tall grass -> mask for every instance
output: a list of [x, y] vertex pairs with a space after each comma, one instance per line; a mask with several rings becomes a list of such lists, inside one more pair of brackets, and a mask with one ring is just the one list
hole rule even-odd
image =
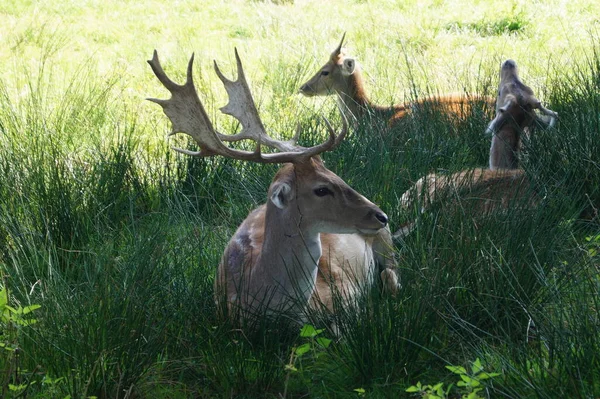
[[[312, 311], [308, 318], [332, 343], [324, 348], [277, 321], [262, 319], [250, 330], [217, 316], [213, 288], [215, 270], [227, 241], [250, 210], [265, 201], [267, 188], [277, 168], [221, 159], [193, 159], [174, 154], [155, 133], [166, 131], [165, 117], [131, 101], [129, 88], [153, 97], [156, 84], [145, 77], [133, 83], [129, 74], [95, 68], [88, 59], [64, 67], [57, 55], [69, 40], [59, 33], [43, 33], [32, 24], [10, 51], [30, 56], [34, 42], [47, 50], [34, 68], [27, 57], [0, 79], [0, 271], [14, 307], [40, 304], [32, 326], [18, 325], [2, 316], [0, 341], [19, 346], [16, 352], [0, 348], [0, 382], [18, 387], [8, 393], [14, 397], [186, 398], [191, 397], [352, 397], [364, 391], [368, 397], [405, 397], [405, 388], [416, 383], [456, 382], [444, 365], [467, 365], [479, 357], [487, 369], [501, 374], [486, 386], [489, 397], [528, 398], [596, 397], [600, 395], [599, 285], [600, 239], [598, 212], [600, 205], [599, 57], [597, 44], [579, 54], [567, 70], [560, 61], [537, 66], [527, 60], [525, 71], [560, 119], [556, 128], [536, 131], [525, 143], [523, 164], [531, 185], [522, 189], [539, 199], [539, 206], [530, 208], [527, 196], [515, 200], [514, 208], [481, 216], [468, 201], [445, 200], [420, 217], [413, 233], [396, 244], [402, 288], [395, 297], [368, 286], [350, 309], [337, 302], [335, 317]], [[490, 139], [482, 134], [492, 113], [482, 105], [464, 120], [452, 121], [425, 108], [391, 131], [384, 122], [366, 117], [336, 151], [322, 155], [328, 167], [387, 212], [394, 227], [416, 216], [397, 207], [398, 198], [418, 178], [430, 172], [448, 173], [486, 165]], [[504, 19], [488, 10], [465, 20], [450, 12], [443, 17], [447, 32], [435, 39], [409, 25], [401, 45], [406, 51], [384, 61], [382, 66], [405, 65], [410, 72], [399, 78], [408, 99], [460, 86], [464, 92], [495, 95], [497, 59], [474, 62], [477, 78], [453, 74], [451, 65], [422, 68], [436, 61], [426, 48], [459, 31], [471, 36], [533, 35], [544, 32], [527, 6]], [[305, 52], [287, 59], [264, 53], [265, 84], [253, 86], [265, 117], [278, 131], [292, 131], [297, 120], [303, 128], [303, 145], [323, 139], [324, 126], [317, 116], [323, 114], [337, 122], [336, 110], [326, 102], [310, 102], [288, 97], [312, 71]], [[212, 117], [221, 100], [204, 57], [197, 57], [200, 93]], [[239, 23], [223, 28], [250, 46], [262, 34]], [[375, 39], [356, 32], [354, 39], [368, 69]], [[253, 9], [294, 12], [296, 4], [251, 2]], [[176, 75], [185, 58], [172, 56], [165, 67]], [[308, 342], [312, 345], [309, 353], [295, 357], [295, 349]], [[217, 116], [221, 130], [236, 129], [235, 124]], [[260, 81], [260, 69], [246, 61], [255, 81]], [[373, 84], [374, 98], [384, 98], [390, 94]], [[452, 83], [436, 77], [436, 72], [456, 78]], [[94, 33], [97, 40], [110, 42], [108, 34]], [[194, 43], [177, 44], [187, 50]]]

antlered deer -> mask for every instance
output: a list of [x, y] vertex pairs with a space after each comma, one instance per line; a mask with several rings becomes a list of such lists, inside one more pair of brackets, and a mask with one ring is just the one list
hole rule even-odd
[[[192, 137], [201, 149], [197, 152], [173, 148], [181, 153], [203, 157], [220, 155], [228, 158], [263, 163], [283, 163], [269, 187], [267, 203], [252, 211], [239, 227], [227, 245], [218, 267], [215, 289], [218, 302], [225, 294], [228, 308], [240, 310], [245, 314], [261, 311], [266, 313], [287, 312], [298, 321], [306, 305], [317, 306], [320, 302], [332, 309], [332, 285], [347, 299], [352, 298], [358, 285], [373, 278], [375, 261], [384, 266], [394, 266], [387, 216], [382, 210], [352, 188], [326, 167], [318, 154], [334, 149], [344, 138], [347, 130], [347, 121], [343, 122], [343, 129], [337, 136], [325, 119], [330, 137], [323, 143], [307, 149], [296, 144], [300, 129], [291, 141], [279, 141], [268, 135], [262, 123], [245, 77], [241, 61], [236, 50], [238, 80], [231, 81], [222, 74], [215, 61], [213, 68], [228, 92], [229, 103], [220, 110], [240, 121], [242, 131], [233, 135], [225, 135], [216, 131], [197, 95], [192, 76], [193, 54], [188, 65], [186, 82], [182, 85], [176, 84], [165, 74], [155, 50], [152, 60], [148, 61], [158, 79], [173, 96], [168, 100], [148, 99], [159, 104], [172, 123], [172, 134], [185, 133]], [[394, 290], [397, 286], [396, 274], [389, 268], [380, 272], [386, 289]], [[255, 141], [255, 151], [246, 151], [227, 146], [223, 141], [233, 142], [247, 139]], [[265, 154], [260, 150], [263, 145], [278, 151]]]
[[371, 114], [388, 120], [388, 124], [392, 126], [410, 114], [413, 110], [421, 107], [434, 109], [451, 116], [463, 118], [471, 112], [474, 103], [487, 103], [491, 109], [494, 105], [494, 99], [486, 96], [468, 95], [451, 95], [428, 97], [415, 102], [390, 106], [375, 105], [367, 96], [361, 69], [356, 59], [345, 54], [343, 48], [345, 33], [337, 48], [332, 52], [329, 60], [314, 76], [301, 86], [300, 91], [303, 95], [310, 97], [337, 94], [340, 109], [345, 115], [348, 120], [353, 120], [367, 114]]
[[[540, 101], [535, 97], [531, 88], [522, 83], [519, 77], [516, 63], [509, 59], [502, 64], [500, 71], [500, 81], [496, 109], [496, 115], [487, 128], [487, 132], [493, 135], [490, 151], [489, 164], [490, 169], [514, 169], [518, 168], [521, 143], [521, 135], [530, 133], [536, 122], [544, 125], [553, 126], [557, 117], [557, 113], [542, 106]], [[549, 117], [549, 122], [544, 121], [535, 112], [536, 108]]]
[[[464, 206], [477, 214], [484, 215], [499, 209], [506, 209], [512, 206], [524, 207], [533, 206], [537, 201], [537, 197], [529, 188], [529, 183], [523, 169], [503, 170], [494, 170], [477, 168], [458, 172], [448, 175], [437, 174], [433, 173], [421, 178], [408, 190], [402, 196], [399, 204], [401, 209], [410, 210], [418, 205], [420, 214], [424, 212], [434, 203], [441, 200], [455, 203], [459, 200], [460, 206]], [[415, 226], [416, 221], [412, 220], [401, 225], [400, 229], [393, 235], [401, 238], [411, 232]]]

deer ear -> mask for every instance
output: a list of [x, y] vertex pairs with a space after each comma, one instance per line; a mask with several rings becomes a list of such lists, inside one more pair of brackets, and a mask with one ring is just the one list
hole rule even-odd
[[498, 111], [502, 113], [507, 111], [510, 107], [517, 104], [517, 100], [515, 96], [511, 94], [512, 95], [507, 95], [505, 99], [505, 103], [500, 107], [499, 107]]
[[342, 66], [342, 73], [347, 76], [351, 75], [355, 72], [356, 68], [356, 60], [353, 58], [348, 57], [344, 59]]
[[286, 208], [290, 202], [291, 198], [292, 188], [288, 183], [282, 182], [274, 182], [271, 188], [270, 200], [274, 205], [280, 209]]

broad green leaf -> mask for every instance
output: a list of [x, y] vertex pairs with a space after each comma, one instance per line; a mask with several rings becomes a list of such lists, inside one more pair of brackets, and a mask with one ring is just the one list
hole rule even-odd
[[33, 305], [27, 306], [23, 308], [23, 312], [22, 310], [23, 315], [27, 314], [37, 309], [41, 308], [41, 305], [37, 304], [35, 304]]
[[466, 370], [464, 367], [458, 366], [446, 366], [447, 369], [456, 374], [466, 374]]
[[16, 309], [8, 305], [5, 305], [5, 309], [9, 310], [11, 313], [15, 314], [19, 314], [20, 312]]
[[316, 341], [321, 347], [326, 348], [331, 344], [332, 340], [324, 337], [318, 337], [316, 340]]
[[[14, 391], [12, 392], [21, 391], [25, 389], [27, 385], [25, 384], [21, 384], [17, 385], [9, 384], [9, 390]], [[34, 381], [32, 381], [32, 384], [36, 382]]]
[[421, 392], [422, 390], [422, 386], [420, 382], [420, 380], [417, 384], [406, 389], [406, 392]]
[[432, 391], [433, 391], [439, 396], [443, 396], [444, 394], [443, 387], [443, 383], [438, 383], [432, 387]]
[[480, 388], [473, 390], [474, 391], [467, 395], [463, 395], [463, 398], [468, 399], [479, 399], [482, 397], [477, 394], [483, 389], [481, 388]]
[[483, 368], [481, 362], [479, 358], [475, 358], [477, 359], [473, 362], [471, 369], [472, 369], [472, 374], [475, 374], [481, 371], [482, 371]]
[[310, 343], [306, 343], [302, 345], [301, 345], [295, 349], [295, 352], [297, 356], [301, 356], [310, 350], [311, 346]]
[[306, 324], [302, 327], [300, 334], [301, 337], [308, 338], [312, 338], [316, 336], [321, 333], [324, 329], [318, 329], [320, 330], [315, 329], [312, 325]]
[[479, 381], [478, 381], [467, 375], [460, 375], [461, 378], [467, 385], [472, 386], [478, 386], [480, 385]]
[[482, 372], [476, 375], [476, 377], [477, 379], [482, 380], [492, 378], [500, 375], [500, 373], [492, 373]]
[[15, 320], [16, 324], [23, 326], [28, 326], [37, 323], [37, 319], [17, 319], [19, 320]]

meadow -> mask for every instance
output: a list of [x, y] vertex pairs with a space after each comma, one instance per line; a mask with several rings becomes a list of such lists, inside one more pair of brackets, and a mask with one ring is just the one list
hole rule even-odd
[[[600, 4], [594, 1], [334, 0], [132, 1], [0, 0], [0, 243], [0, 396], [10, 398], [298, 398], [395, 397], [462, 398], [596, 398], [600, 396], [600, 219]], [[268, 130], [289, 138], [300, 123], [305, 145], [324, 139], [323, 115], [337, 127], [341, 123], [333, 98], [304, 98], [297, 90], [325, 62], [345, 31], [348, 49], [362, 64], [371, 98], [379, 104], [391, 104], [449, 92], [496, 95], [500, 62], [512, 57], [519, 65], [522, 79], [560, 119], [554, 128], [538, 131], [524, 142], [523, 167], [541, 203], [482, 216], [455, 201], [441, 202], [419, 218], [414, 232], [395, 243], [402, 289], [395, 297], [366, 286], [356, 307], [338, 310], [335, 334], [323, 316], [316, 313], [302, 330], [285, 328], [266, 320], [250, 331], [218, 317], [212, 288], [216, 269], [227, 242], [250, 210], [265, 202], [268, 187], [278, 167], [215, 158], [199, 159], [174, 153], [170, 144], [194, 148], [192, 141], [165, 138], [171, 127], [161, 109], [144, 98], [168, 96], [146, 63], [156, 48], [168, 75], [183, 83], [187, 59], [195, 52], [194, 76], [201, 100], [220, 131], [233, 132], [240, 127], [218, 109], [227, 103], [226, 93], [211, 67], [214, 58], [228, 77], [235, 73], [234, 48], [238, 49], [264, 123]], [[494, 112], [482, 106], [458, 122], [424, 109], [394, 129], [365, 117], [336, 151], [322, 155], [329, 168], [388, 213], [392, 230], [416, 215], [397, 206], [399, 198], [417, 179], [430, 172], [448, 173], [487, 165], [491, 138], [483, 133]]]

